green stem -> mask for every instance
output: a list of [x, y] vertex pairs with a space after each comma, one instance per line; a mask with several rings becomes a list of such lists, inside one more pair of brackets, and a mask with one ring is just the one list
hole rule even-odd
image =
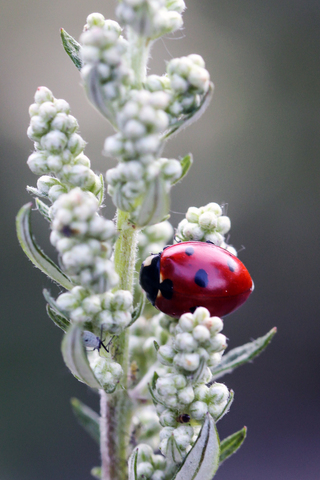
[[[100, 443], [102, 463], [102, 480], [127, 480], [127, 450], [129, 438], [129, 429], [131, 421], [132, 409], [131, 401], [128, 396], [127, 391], [127, 383], [129, 363], [129, 351], [128, 347], [129, 333], [128, 328], [120, 335], [115, 337], [112, 343], [111, 353], [113, 360], [122, 366], [124, 374], [120, 385], [115, 393], [111, 395], [106, 394], [102, 389], [100, 392], [101, 398], [100, 403], [101, 407], [100, 430], [101, 434]], [[117, 227], [119, 236], [115, 246], [114, 259], [115, 267], [120, 278], [119, 289], [133, 291], [133, 281], [135, 268], [135, 264], [137, 233], [136, 227], [129, 221], [129, 213], [118, 210], [117, 215]]]
[[129, 53], [129, 57], [131, 60], [131, 66], [134, 72], [135, 72], [136, 88], [141, 89], [142, 85], [146, 78], [147, 68], [147, 63], [151, 44], [150, 40], [142, 36], [139, 36], [132, 28], [128, 28]]

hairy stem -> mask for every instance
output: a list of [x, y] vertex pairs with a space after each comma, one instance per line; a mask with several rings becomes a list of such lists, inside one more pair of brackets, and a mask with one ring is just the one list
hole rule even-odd
[[[120, 385], [115, 393], [111, 395], [106, 394], [102, 389], [100, 392], [101, 397], [100, 404], [101, 409], [100, 428], [101, 435], [100, 442], [102, 465], [102, 480], [123, 480], [127, 479], [127, 449], [129, 437], [129, 430], [132, 412], [131, 403], [127, 393], [127, 382], [129, 362], [128, 340], [129, 332], [127, 328], [121, 335], [114, 338], [111, 349], [111, 353], [114, 360], [121, 364], [124, 373]], [[137, 234], [135, 226], [127, 220], [130, 218], [128, 213], [118, 210], [117, 217], [117, 228], [119, 232], [119, 237], [115, 246], [114, 259], [116, 270], [120, 277], [119, 289], [133, 291], [133, 280], [135, 268], [136, 244]]]

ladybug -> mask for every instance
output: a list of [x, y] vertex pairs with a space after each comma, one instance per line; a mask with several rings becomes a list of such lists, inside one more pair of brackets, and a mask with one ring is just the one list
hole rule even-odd
[[149, 301], [158, 309], [171, 317], [178, 318], [183, 314], [189, 312], [193, 313], [197, 307], [201, 306], [207, 308], [212, 316], [224, 316], [234, 311], [245, 302], [254, 289], [254, 285], [248, 270], [238, 258], [226, 250], [211, 243], [192, 241], [180, 243], [166, 247], [158, 254], [149, 256], [142, 264], [140, 272], [140, 285], [145, 292]]

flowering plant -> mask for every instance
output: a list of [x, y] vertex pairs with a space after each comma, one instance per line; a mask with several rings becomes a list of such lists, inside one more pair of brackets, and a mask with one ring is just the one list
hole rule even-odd
[[[55, 299], [45, 290], [48, 317], [63, 331], [62, 352], [65, 363], [76, 378], [101, 394], [100, 416], [75, 398], [71, 403], [80, 423], [100, 445], [101, 467], [92, 468], [92, 475], [103, 480], [192, 480], [211, 480], [220, 465], [240, 447], [247, 433], [244, 428], [220, 442], [215, 424], [229, 411], [234, 393], [216, 380], [257, 355], [267, 346], [275, 333], [275, 328], [260, 338], [224, 354], [228, 340], [222, 333], [223, 321], [201, 305], [177, 319], [158, 312], [149, 304], [145, 305], [144, 295], [136, 281], [136, 272], [142, 261], [152, 251], [160, 252], [174, 233], [168, 218], [171, 187], [186, 175], [193, 162], [191, 154], [175, 159], [163, 158], [162, 153], [166, 142], [170, 136], [185, 127], [204, 111], [211, 98], [213, 86], [202, 58], [195, 54], [168, 61], [165, 75], [147, 75], [147, 64], [150, 48], [157, 39], [182, 27], [183, 0], [121, 0], [116, 11], [120, 24], [97, 13], [89, 15], [79, 43], [62, 29], [61, 34], [64, 47], [80, 74], [88, 99], [111, 124], [117, 132], [105, 140], [104, 153], [116, 159], [118, 164], [106, 173], [107, 191], [117, 209], [115, 221], [105, 219], [100, 212], [104, 199], [104, 178], [93, 171], [88, 157], [84, 154], [85, 142], [78, 132], [79, 127], [66, 101], [55, 98], [47, 87], [38, 87], [30, 111], [29, 137], [35, 144], [27, 163], [32, 172], [39, 176], [36, 187], [26, 187], [34, 196], [37, 209], [51, 227], [50, 241], [58, 253], [58, 266], [38, 246], [32, 234], [30, 221], [31, 203], [22, 207], [17, 217], [17, 234], [22, 247], [31, 261], [55, 282], [67, 290]], [[191, 207], [176, 229], [174, 242], [210, 242], [234, 255], [237, 251], [225, 240], [232, 223], [217, 203], [211, 203], [199, 208]]]

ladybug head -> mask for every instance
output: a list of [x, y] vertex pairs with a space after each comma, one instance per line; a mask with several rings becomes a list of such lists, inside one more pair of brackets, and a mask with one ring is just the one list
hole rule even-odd
[[155, 255], [150, 255], [141, 265], [139, 281], [142, 288], [146, 293], [148, 299], [154, 306], [156, 300], [159, 288], [160, 268], [160, 254]]

